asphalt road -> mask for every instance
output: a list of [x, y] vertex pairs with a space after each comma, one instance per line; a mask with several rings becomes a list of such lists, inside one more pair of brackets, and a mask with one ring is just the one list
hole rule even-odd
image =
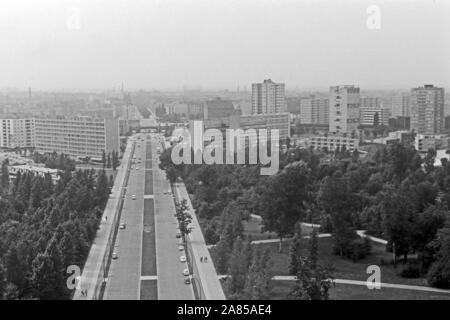
[[[104, 299], [109, 300], [139, 300], [140, 296], [141, 263], [142, 251], [143, 220], [144, 200], [144, 184], [143, 165], [138, 165], [140, 168], [136, 171], [136, 165], [133, 164], [128, 183], [127, 190], [120, 221], [124, 222], [126, 226], [124, 230], [119, 229], [115, 244], [115, 248], [118, 258], [112, 260], [106, 285]], [[140, 141], [136, 145], [135, 154], [136, 158], [145, 158], [145, 143]], [[132, 199], [132, 195], [136, 196], [135, 200]]]
[[156, 251], [157, 257], [158, 283], [158, 299], [163, 300], [194, 300], [193, 286], [184, 284], [184, 277], [182, 273], [185, 268], [188, 268], [187, 263], [180, 262], [179, 257], [186, 254], [179, 250], [179, 239], [175, 238], [178, 231], [177, 226], [177, 221], [175, 217], [175, 207], [172, 195], [166, 193], [170, 188], [169, 183], [166, 179], [165, 173], [158, 168], [158, 155], [156, 149], [158, 145], [155, 137], [152, 141], [152, 152], [153, 160], [151, 161], [153, 177], [153, 186], [155, 210]]
[[[109, 300], [146, 300], [150, 299], [171, 300], [194, 300], [192, 285], [185, 285], [183, 271], [188, 265], [180, 261], [180, 257], [186, 253], [179, 250], [179, 241], [176, 237], [177, 225], [173, 196], [167, 193], [170, 187], [165, 177], [165, 173], [158, 168], [157, 144], [155, 140], [147, 144], [151, 140], [138, 141], [136, 146], [135, 157], [143, 159], [137, 169], [134, 163], [130, 173], [125, 200], [121, 215], [121, 221], [125, 222], [127, 227], [123, 230], [119, 229], [115, 244], [115, 251], [119, 258], [112, 260], [105, 290], [104, 299]], [[132, 200], [132, 195], [136, 195], [136, 200]]]

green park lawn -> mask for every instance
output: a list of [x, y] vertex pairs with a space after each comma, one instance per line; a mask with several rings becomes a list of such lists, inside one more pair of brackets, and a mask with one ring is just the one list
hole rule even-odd
[[[400, 277], [398, 274], [403, 267], [400, 262], [396, 269], [390, 264], [383, 265], [380, 260], [391, 261], [392, 255], [384, 250], [386, 246], [372, 242], [372, 253], [364, 259], [354, 262], [349, 259], [341, 257], [332, 253], [332, 246], [333, 242], [332, 238], [319, 238], [319, 262], [325, 265], [331, 265], [334, 270], [333, 274], [335, 278], [366, 281], [369, 275], [366, 272], [368, 266], [373, 265], [378, 265], [381, 270], [381, 282], [399, 284], [427, 286], [427, 282], [425, 278], [408, 279]], [[274, 275], [289, 275], [288, 269], [289, 261], [289, 251], [291, 240], [283, 241], [282, 252], [278, 251], [279, 243], [259, 244], [258, 246], [269, 249], [271, 258], [272, 268]], [[307, 255], [308, 249], [308, 239], [303, 239], [302, 253]]]
[[[450, 294], [438, 293], [403, 289], [389, 288], [385, 288], [370, 290], [366, 286], [343, 284], [337, 284], [330, 289], [330, 298], [334, 300], [450, 300]], [[294, 281], [273, 281], [273, 287], [274, 299], [286, 299], [294, 284]]]

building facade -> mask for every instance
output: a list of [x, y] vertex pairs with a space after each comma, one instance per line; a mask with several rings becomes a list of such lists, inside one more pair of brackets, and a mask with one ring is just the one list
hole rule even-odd
[[389, 110], [384, 108], [379, 97], [364, 97], [360, 99], [360, 124], [367, 126], [382, 125], [389, 126]]
[[353, 151], [358, 149], [359, 145], [359, 139], [348, 137], [341, 135], [324, 135], [322, 136], [313, 136], [309, 138], [308, 145], [313, 148], [319, 150], [335, 151], [337, 149], [341, 150], [345, 147], [346, 150]]
[[391, 117], [400, 117], [398, 116], [409, 117], [410, 115], [410, 95], [408, 94], [405, 94], [401, 95], [397, 95], [391, 98]]
[[34, 147], [35, 140], [34, 135], [35, 130], [34, 127], [34, 118], [7, 118], [5, 119], [0, 119], [0, 147], [5, 148], [30, 148]]
[[300, 124], [312, 124], [329, 125], [329, 99], [307, 98], [300, 100]]
[[414, 88], [411, 91], [411, 129], [420, 134], [424, 134], [428, 135], [433, 134], [442, 133], [444, 129], [444, 88], [436, 87], [432, 85], [426, 85], [422, 87]]
[[263, 83], [256, 83], [252, 84], [252, 113], [255, 114], [278, 113], [282, 113], [286, 112], [285, 85], [284, 83], [274, 83], [271, 79], [263, 80]]
[[449, 137], [446, 135], [435, 135], [417, 134], [415, 138], [414, 145], [415, 149], [420, 153], [424, 153], [429, 152], [427, 151], [431, 149], [435, 150], [444, 149], [448, 149], [449, 143]]
[[330, 87], [329, 110], [329, 131], [335, 133], [349, 133], [353, 132], [357, 133], [360, 122], [360, 89], [352, 85], [346, 85], [342, 86], [336, 86]]
[[218, 119], [230, 116], [234, 113], [234, 106], [231, 100], [223, 100], [219, 98], [216, 98], [216, 99], [208, 101], [205, 103], [204, 112], [204, 119]]
[[107, 154], [113, 151], [120, 152], [119, 143], [119, 126], [118, 119], [106, 119], [83, 117], [77, 117], [73, 118], [35, 118], [35, 147], [37, 152], [44, 153], [50, 153], [55, 151], [59, 153], [63, 153], [74, 158], [84, 158], [89, 157], [94, 160], [101, 160], [103, 151]]

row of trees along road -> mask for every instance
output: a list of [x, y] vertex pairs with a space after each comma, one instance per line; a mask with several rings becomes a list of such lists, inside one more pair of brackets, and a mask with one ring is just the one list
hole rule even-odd
[[3, 163], [1, 172], [0, 227], [0, 298], [9, 299], [69, 299], [73, 292], [66, 287], [67, 267], [75, 264], [82, 269], [97, 229], [110, 192], [110, 183], [104, 171], [95, 172], [94, 170], [74, 171], [66, 170], [61, 172], [59, 181], [54, 183], [50, 175], [40, 176], [30, 172], [18, 173], [14, 181], [10, 182], [7, 178], [7, 163]]

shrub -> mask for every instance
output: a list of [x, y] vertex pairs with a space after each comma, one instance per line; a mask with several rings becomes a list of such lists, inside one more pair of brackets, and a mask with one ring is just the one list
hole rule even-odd
[[418, 278], [421, 276], [420, 267], [417, 263], [408, 263], [408, 265], [400, 272], [400, 276], [404, 278]]
[[371, 253], [371, 244], [369, 239], [367, 238], [358, 238], [350, 242], [349, 247], [346, 253], [346, 256], [350, 258], [354, 261], [356, 261], [364, 258]]
[[428, 273], [428, 277], [427, 277], [429, 285], [440, 288], [450, 289], [450, 259], [445, 259], [441, 258], [434, 263], [431, 267]]

